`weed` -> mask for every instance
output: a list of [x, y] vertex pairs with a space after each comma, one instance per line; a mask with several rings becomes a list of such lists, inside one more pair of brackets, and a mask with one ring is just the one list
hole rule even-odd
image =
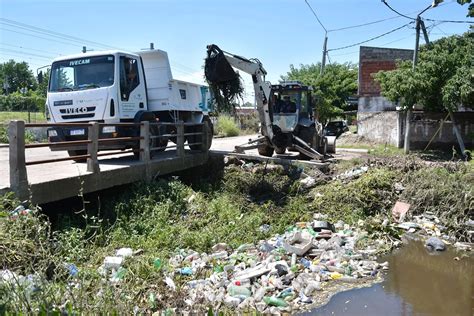
[[227, 137], [237, 136], [240, 134], [240, 130], [234, 118], [228, 115], [220, 115], [217, 122], [216, 129], [218, 134]]

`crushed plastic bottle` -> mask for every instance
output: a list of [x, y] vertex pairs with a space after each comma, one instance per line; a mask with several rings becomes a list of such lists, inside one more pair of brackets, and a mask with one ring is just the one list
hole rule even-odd
[[264, 296], [263, 300], [266, 304], [270, 306], [283, 307], [287, 307], [288, 305], [288, 303], [284, 300], [280, 298]]

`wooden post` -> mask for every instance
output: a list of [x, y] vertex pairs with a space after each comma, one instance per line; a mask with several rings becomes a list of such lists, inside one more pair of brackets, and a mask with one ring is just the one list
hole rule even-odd
[[96, 173], [100, 172], [100, 168], [99, 166], [97, 154], [98, 150], [99, 126], [99, 122], [92, 122], [92, 125], [88, 127], [88, 139], [92, 142], [88, 143], [87, 150], [87, 151], [90, 156], [87, 160], [87, 171], [89, 172]]
[[184, 158], [185, 153], [184, 146], [184, 125], [183, 121], [179, 121], [176, 126], [177, 126], [177, 155], [180, 157]]
[[143, 139], [140, 139], [140, 160], [145, 163], [148, 163], [150, 160], [150, 122], [148, 121], [142, 121], [140, 127], [140, 135]]
[[16, 193], [18, 198], [22, 200], [28, 197], [28, 187], [27, 172], [25, 162], [25, 140], [24, 136], [25, 132], [25, 122], [14, 120], [9, 123], [8, 133], [9, 141], [9, 157], [10, 179], [10, 188]]

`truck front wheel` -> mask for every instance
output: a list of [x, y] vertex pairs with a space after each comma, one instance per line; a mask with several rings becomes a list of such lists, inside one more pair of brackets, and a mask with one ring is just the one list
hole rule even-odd
[[204, 117], [202, 126], [196, 126], [189, 129], [193, 132], [202, 132], [202, 135], [193, 135], [187, 136], [188, 145], [191, 150], [198, 150], [204, 152], [208, 151], [212, 144], [213, 132], [213, 128], [212, 123], [208, 117]]
[[267, 157], [272, 157], [274, 150], [274, 148], [266, 143], [261, 143], [263, 144], [259, 144], [257, 148], [259, 155]]

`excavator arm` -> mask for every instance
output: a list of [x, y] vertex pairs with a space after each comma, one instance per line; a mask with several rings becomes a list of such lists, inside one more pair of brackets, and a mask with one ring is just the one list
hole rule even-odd
[[210, 85], [221, 84], [235, 80], [240, 80], [239, 76], [235, 72], [232, 68], [239, 70], [251, 75], [256, 97], [257, 109], [262, 126], [262, 134], [267, 137], [270, 143], [273, 137], [272, 121], [269, 111], [269, 106], [268, 102], [271, 90], [271, 83], [265, 80], [266, 71], [260, 61], [254, 59], [250, 60], [243, 57], [226, 52], [222, 50], [216, 45], [212, 44], [207, 46], [207, 55], [205, 67], [205, 73], [206, 79]]

